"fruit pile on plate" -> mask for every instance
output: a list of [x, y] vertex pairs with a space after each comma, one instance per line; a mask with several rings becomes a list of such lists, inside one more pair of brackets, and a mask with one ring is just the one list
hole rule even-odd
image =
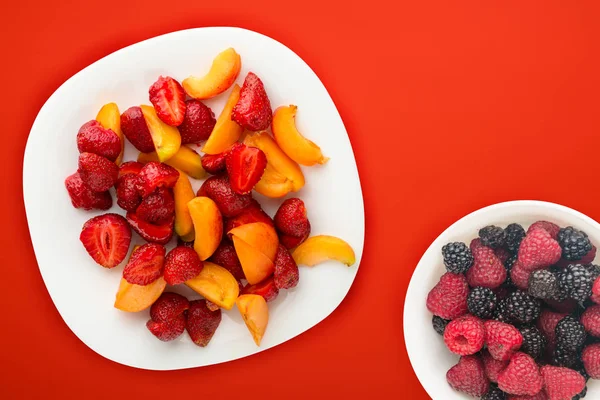
[[[134, 246], [123, 271], [114, 306], [121, 311], [138, 312], [150, 308], [149, 331], [160, 340], [169, 341], [177, 338], [186, 330], [196, 345], [206, 346], [219, 326], [222, 309], [230, 310], [236, 305], [257, 345], [261, 342], [267, 326], [269, 315], [267, 302], [276, 298], [280, 290], [294, 288], [299, 282], [298, 264], [312, 266], [331, 258], [350, 266], [355, 262], [354, 250], [342, 239], [326, 235], [310, 236], [311, 227], [303, 200], [288, 194], [300, 191], [306, 182], [301, 167], [327, 163], [327, 159], [317, 145], [303, 136], [295, 127], [296, 106], [281, 106], [273, 112], [263, 81], [255, 74], [249, 71], [241, 88], [235, 82], [241, 70], [241, 57], [232, 47], [217, 55], [207, 75], [187, 78], [180, 83], [171, 77], [160, 77], [149, 89], [149, 105], [134, 106], [121, 113], [114, 102], [103, 106], [95, 119], [82, 125], [77, 135], [77, 146], [80, 153], [77, 172], [66, 178], [65, 185], [74, 207], [86, 210], [108, 210], [113, 204], [111, 190], [115, 189], [117, 205], [125, 211], [125, 217], [117, 213], [108, 213], [90, 218], [79, 233], [82, 244], [96, 263], [106, 268], [115, 268], [126, 259], [135, 232], [147, 243]], [[272, 219], [252, 195], [253, 190], [270, 198], [286, 198]], [[218, 119], [202, 101], [230, 90], [229, 97]], [[166, 288], [184, 284], [200, 295], [201, 299], [191, 300]], [[137, 161], [123, 161], [126, 140], [140, 152]], [[207, 173], [212, 175], [204, 181], [196, 194], [189, 179], [204, 179]], [[187, 145], [202, 146], [202, 156]], [[166, 247], [176, 239], [177, 245], [170, 250]]]

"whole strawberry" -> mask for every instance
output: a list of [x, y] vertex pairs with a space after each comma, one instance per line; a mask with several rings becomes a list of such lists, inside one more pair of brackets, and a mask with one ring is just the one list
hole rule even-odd
[[259, 77], [250, 71], [246, 77], [240, 92], [240, 97], [232, 112], [232, 119], [241, 126], [251, 131], [258, 131], [267, 129], [270, 125], [272, 121], [272, 113], [271, 105], [263, 84]]
[[224, 240], [223, 240], [215, 251], [209, 259], [209, 261], [221, 266], [229, 271], [238, 281], [246, 278], [245, 277], [242, 267], [234, 247], [232, 244]]
[[504, 392], [515, 395], [525, 395], [532, 396], [537, 394], [542, 390], [543, 382], [539, 369], [534, 359], [525, 353], [518, 352], [513, 354], [508, 365], [498, 376], [498, 387]]
[[593, 379], [600, 379], [600, 343], [595, 343], [589, 345], [585, 347], [582, 353], [582, 360], [586, 371], [589, 376]]
[[196, 300], [191, 302], [189, 307], [186, 325], [186, 328], [190, 337], [195, 344], [204, 348], [210, 341], [221, 321], [221, 310], [219, 309], [212, 311], [208, 308], [206, 300]]
[[162, 276], [164, 267], [165, 249], [161, 244], [149, 243], [139, 247], [137, 250], [134, 250], [129, 261], [123, 271], [123, 278], [129, 283], [143, 286], [148, 285]]
[[142, 200], [141, 203], [137, 208], [136, 212], [139, 218], [149, 223], [157, 225], [161, 225], [173, 219], [175, 211], [175, 205], [173, 196], [170, 189], [160, 187]]
[[297, 285], [299, 280], [299, 270], [297, 265], [288, 250], [283, 245], [279, 244], [274, 263], [275, 263], [274, 282], [277, 288], [282, 289], [291, 289]]
[[584, 389], [586, 383], [585, 378], [576, 371], [568, 368], [547, 365], [541, 367], [540, 370], [543, 380], [544, 390], [547, 395], [549, 400], [561, 400], [565, 399], [569, 400], [579, 393]]
[[485, 334], [487, 347], [490, 354], [493, 358], [502, 361], [506, 361], [510, 359], [513, 353], [519, 349], [523, 342], [523, 338], [519, 330], [512, 325], [497, 321], [489, 320], [484, 323]]
[[467, 312], [467, 298], [469, 291], [469, 287], [464, 275], [455, 274], [448, 272], [442, 276], [437, 284], [429, 293], [427, 299], [427, 307], [430, 312], [440, 317], [448, 320], [452, 320], [466, 314]]
[[114, 162], [120, 154], [121, 148], [121, 141], [117, 134], [109, 129], [105, 129], [97, 120], [91, 120], [84, 124], [79, 130], [77, 137], [77, 144], [79, 152], [82, 153], [89, 152], [106, 158]]
[[80, 208], [86, 210], [98, 209], [101, 210], [106, 210], [112, 207], [112, 198], [110, 192], [107, 191], [103, 192], [93, 192], [82, 180], [79, 173], [76, 172], [65, 179], [65, 186], [71, 199], [72, 205], [76, 208]]
[[184, 332], [186, 320], [184, 316], [180, 314], [180, 316], [174, 319], [164, 322], [158, 322], [151, 319], [147, 321], [146, 326], [148, 329], [155, 337], [164, 342], [171, 341], [177, 338]]
[[488, 391], [490, 386], [485, 374], [483, 363], [479, 357], [471, 355], [461, 357], [458, 363], [449, 370], [446, 375], [446, 379], [452, 388], [458, 391], [474, 397], [479, 397], [483, 395]]
[[164, 271], [164, 277], [166, 282], [171, 285], [177, 285], [195, 277], [202, 272], [203, 264], [195, 250], [191, 248], [182, 246], [176, 247], [167, 254], [165, 258]]
[[531, 271], [545, 268], [554, 264], [561, 258], [562, 251], [559, 244], [546, 229], [530, 229], [521, 243], [518, 254], [518, 260], [525, 270]]
[[120, 118], [120, 122], [122, 131], [125, 136], [135, 148], [141, 152], [147, 153], [155, 151], [155, 147], [149, 130], [141, 109], [139, 106], [134, 106], [124, 111]]
[[166, 322], [175, 319], [184, 314], [184, 313], [189, 307], [189, 301], [183, 296], [176, 293], [168, 292], [164, 292], [152, 305], [150, 309], [150, 315], [151, 319], [157, 322]]
[[179, 126], [178, 129], [181, 135], [182, 144], [196, 143], [208, 139], [216, 123], [214, 115], [210, 108], [201, 102], [195, 99], [191, 99], [186, 101], [185, 115], [183, 121]]
[[470, 315], [466, 315], [450, 322], [447, 326], [444, 333], [444, 341], [449, 350], [454, 353], [460, 355], [471, 355], [476, 353], [482, 349], [485, 339], [485, 334], [484, 325], [480, 319]]
[[280, 206], [277, 211], [274, 218], [275, 225], [280, 236], [280, 241], [286, 248], [290, 249], [295, 247], [302, 243], [309, 235], [311, 231], [311, 226], [307, 214], [307, 210], [303, 201], [298, 198], [288, 198]]
[[203, 169], [207, 172], [211, 174], [216, 175], [226, 170], [226, 160], [227, 152], [214, 155], [208, 154], [204, 154], [201, 158], [201, 162]]
[[163, 163], [155, 162], [148, 162], [139, 172], [136, 187], [139, 194], [144, 198], [151, 194], [156, 189], [160, 187], [171, 188], [174, 186], [180, 176], [178, 171], [174, 168]]
[[466, 277], [469, 285], [473, 287], [478, 286], [491, 288], [493, 289], [499, 287], [506, 280], [507, 274], [506, 269], [502, 263], [491, 248], [485, 247], [481, 247], [473, 251], [474, 262], [471, 268], [466, 273]]
[[104, 192], [110, 189], [117, 181], [119, 169], [115, 163], [104, 157], [91, 153], [81, 153], [79, 157], [78, 166], [78, 172], [83, 183], [93, 191], [96, 192]]

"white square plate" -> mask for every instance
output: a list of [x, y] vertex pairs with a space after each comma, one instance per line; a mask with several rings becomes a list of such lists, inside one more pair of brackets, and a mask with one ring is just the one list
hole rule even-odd
[[[144, 41], [118, 51], [96, 62], [73, 76], [52, 95], [41, 109], [31, 130], [25, 153], [23, 172], [24, 199], [31, 237], [40, 271], [54, 304], [70, 329], [88, 346], [102, 356], [119, 363], [144, 369], [165, 370], [204, 366], [241, 358], [280, 344], [311, 328], [332, 313], [348, 292], [357, 273], [364, 245], [364, 210], [360, 182], [350, 141], [337, 109], [324, 86], [306, 63], [281, 43], [260, 34], [242, 29], [221, 27], [180, 31]], [[131, 106], [148, 103], [148, 88], [161, 75], [171, 76], [180, 81], [190, 75], [202, 75], [208, 71], [215, 55], [229, 47], [234, 47], [242, 59], [242, 70], [238, 79], [240, 85], [248, 72], [253, 71], [263, 80], [273, 107], [290, 104], [298, 104], [297, 126], [306, 136], [318, 143], [331, 160], [322, 167], [303, 168], [307, 184], [297, 195], [305, 201], [312, 226], [312, 234], [331, 234], [345, 239], [356, 251], [356, 264], [349, 268], [332, 261], [313, 268], [301, 267], [299, 287], [289, 291], [281, 291], [277, 299], [270, 304], [270, 321], [260, 348], [255, 345], [236, 308], [224, 312], [222, 321], [210, 344], [205, 349], [194, 345], [185, 333], [176, 341], [165, 343], [156, 340], [145, 327], [148, 311], [133, 314], [117, 311], [113, 305], [123, 265], [108, 271], [94, 263], [79, 241], [80, 230], [86, 220], [103, 212], [87, 212], [73, 208], [64, 185], [65, 178], [77, 169], [76, 133], [82, 124], [94, 118], [102, 104], [115, 101], [122, 112]], [[218, 116], [227, 98], [229, 91], [206, 102]], [[256, 196], [272, 217], [280, 202]], [[184, 294], [190, 299], [200, 297], [186, 287], [166, 288]], [[128, 143], [124, 160], [136, 159], [137, 151]], [[132, 245], [144, 242], [134, 233]], [[115, 203], [110, 212], [124, 213]], [[198, 188], [202, 182], [196, 181], [193, 188]]]

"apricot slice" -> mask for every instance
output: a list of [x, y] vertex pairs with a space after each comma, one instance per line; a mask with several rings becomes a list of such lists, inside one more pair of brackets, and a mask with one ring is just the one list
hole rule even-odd
[[195, 235], [194, 248], [202, 261], [206, 260], [211, 256], [219, 245], [223, 234], [223, 229], [222, 216], [215, 202], [207, 197], [196, 197], [187, 203], [188, 208], [190, 213], [194, 228]]
[[181, 137], [177, 128], [166, 124], [157, 116], [155, 109], [151, 106], [145, 105], [141, 105], [140, 107], [145, 120], [151, 135], [158, 158], [160, 162], [165, 162], [176, 154], [179, 150], [181, 146]]
[[230, 272], [218, 265], [210, 262], [204, 262], [202, 270], [199, 275], [185, 282], [185, 284], [211, 302], [225, 309], [230, 310], [238, 297], [239, 291], [239, 284]]
[[275, 170], [271, 164], [267, 163], [267, 166], [264, 171], [260, 181], [255, 185], [254, 190], [263, 195], [272, 198], [279, 198], [284, 196], [293, 191], [293, 182], [283, 175]]
[[244, 224], [234, 228], [229, 231], [228, 234], [237, 237], [263, 254], [272, 261], [274, 262], [279, 242], [277, 234], [273, 226], [262, 222], [254, 222], [252, 223]]
[[205, 154], [219, 154], [229, 149], [240, 137], [243, 131], [243, 128], [231, 119], [232, 111], [240, 96], [240, 87], [236, 84], [234, 86], [226, 104], [218, 118], [216, 123], [209, 137], [202, 150]]
[[118, 166], [122, 163], [124, 148], [125, 141], [123, 133], [120, 126], [120, 112], [116, 103], [108, 103], [103, 106], [97, 114], [96, 119], [105, 129], [110, 129], [117, 134], [121, 141], [121, 151], [115, 162]]
[[[177, 152], [172, 157], [165, 161], [165, 164], [169, 165], [184, 172], [191, 177], [195, 179], [202, 179], [206, 176], [206, 172], [202, 166], [200, 155], [195, 151], [184, 145], [182, 145]], [[159, 158], [156, 152], [150, 153], [140, 153], [138, 157], [138, 162], [145, 163], [152, 161], [159, 161]]]
[[279, 107], [275, 110], [272, 123], [272, 131], [276, 142], [289, 157], [301, 165], [310, 166], [317, 164], [324, 164], [330, 159], [323, 156], [320, 148], [313, 142], [305, 138], [297, 129], [295, 123], [295, 117], [297, 110], [297, 106], [293, 105]]
[[317, 235], [309, 238], [293, 250], [292, 255], [296, 264], [301, 265], [313, 266], [328, 260], [337, 260], [348, 266], [355, 264], [355, 254], [352, 248], [348, 243], [341, 239], [333, 236], [325, 235]]
[[[188, 178], [185, 173], [179, 171], [180, 175], [173, 189], [175, 208], [175, 217], [174, 228], [177, 235], [181, 237], [184, 241], [190, 241], [194, 240], [194, 228], [192, 219], [189, 211], [188, 204], [191, 200], [195, 198], [195, 194]], [[185, 240], [186, 239], [190, 239], [191, 236], [191, 240]]]
[[275, 268], [274, 262], [264, 254], [244, 241], [240, 238], [236, 236], [232, 236], [234, 247], [247, 281], [252, 285], [260, 282], [272, 274]]
[[266, 330], [268, 322], [269, 316], [267, 303], [262, 296], [254, 294], [247, 294], [237, 297], [236, 304], [241, 315], [257, 346], [259, 346]]
[[225, 91], [234, 83], [238, 76], [241, 69], [241, 56], [232, 48], [228, 48], [217, 55], [214, 59], [211, 67], [208, 73], [204, 76], [200, 78], [191, 76], [183, 80], [182, 84], [184, 89], [189, 96], [200, 100], [211, 98]]

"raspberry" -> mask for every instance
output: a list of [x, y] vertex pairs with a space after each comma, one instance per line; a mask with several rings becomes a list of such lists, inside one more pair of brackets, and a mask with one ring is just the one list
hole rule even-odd
[[523, 342], [523, 338], [521, 334], [514, 326], [497, 321], [489, 320], [484, 323], [485, 334], [487, 347], [490, 354], [494, 359], [505, 361], [510, 359], [512, 354], [520, 348]]
[[432, 319], [432, 324], [434, 329], [438, 334], [443, 336], [446, 327], [450, 321], [442, 318], [438, 316], [434, 315]]
[[494, 386], [491, 386], [488, 392], [481, 397], [481, 400], [505, 400], [507, 395], [498, 388]]
[[427, 299], [427, 307], [430, 312], [445, 319], [451, 320], [459, 317], [467, 313], [467, 299], [469, 288], [466, 280], [463, 275], [453, 274], [448, 272], [441, 277], [439, 282], [429, 293]]
[[531, 275], [532, 271], [526, 270], [518, 260], [517, 261], [510, 271], [510, 276], [511, 280], [516, 287], [522, 290], [527, 290], [529, 279]]
[[504, 230], [506, 234], [505, 245], [506, 247], [511, 253], [516, 254], [518, 251], [522, 240], [526, 235], [524, 228], [520, 225], [516, 223], [512, 223], [507, 226]]
[[465, 243], [459, 242], [447, 243], [442, 248], [442, 252], [445, 266], [448, 271], [454, 273], [464, 273], [473, 265], [473, 256], [471, 250], [467, 247]]
[[546, 365], [546, 366], [541, 367], [540, 372], [542, 376], [544, 389], [547, 395], [549, 400], [555, 400], [570, 399], [582, 391], [585, 386], [585, 379], [577, 371], [563, 367], [558, 367]]
[[582, 360], [586, 371], [589, 376], [593, 379], [600, 379], [600, 343], [594, 343], [585, 347], [582, 353]]
[[581, 318], [581, 322], [587, 332], [591, 335], [596, 337], [600, 337], [600, 305], [593, 305], [595, 306], [588, 307], [583, 314]]
[[545, 230], [549, 233], [552, 238], [556, 239], [559, 231], [560, 230], [559, 226], [551, 222], [545, 221], [538, 221], [536, 222], [530, 226], [527, 232], [528, 233], [536, 229], [541, 229]]
[[528, 292], [531, 296], [541, 299], [557, 298], [559, 292], [559, 286], [557, 278], [554, 273], [548, 270], [537, 270], [532, 272], [529, 278], [529, 283]]
[[544, 309], [541, 313], [539, 318], [537, 322], [537, 326], [540, 331], [545, 337], [549, 344], [555, 343], [555, 330], [557, 325], [567, 314], [557, 313], [552, 311], [548, 309]]
[[548, 400], [548, 398], [543, 390], [538, 393], [538, 394], [531, 396], [526, 396], [528, 395], [522, 396], [518, 396], [508, 395], [507, 400]]
[[571, 261], [581, 260], [592, 248], [591, 243], [586, 233], [570, 226], [565, 228], [560, 229], [557, 238], [561, 248], [562, 248], [562, 258]]
[[487, 350], [483, 350], [481, 354], [484, 365], [485, 372], [488, 379], [492, 382], [497, 383], [498, 377], [501, 371], [508, 365], [509, 361], [502, 361], [494, 359]]
[[479, 236], [482, 245], [495, 249], [503, 247], [506, 239], [506, 234], [503, 228], [492, 225], [483, 228], [479, 230]]
[[521, 352], [517, 352], [512, 357], [508, 366], [499, 374], [498, 381], [498, 387], [506, 393], [517, 395], [527, 395], [532, 396], [538, 394], [542, 389], [543, 381], [537, 365], [534, 359], [530, 356]]
[[486, 247], [481, 243], [481, 239], [479, 238], [475, 238], [470, 242], [469, 247], [472, 252], [474, 252], [478, 249], [482, 247]]
[[537, 359], [544, 353], [546, 344], [546, 339], [542, 334], [536, 327], [532, 326], [523, 326], [519, 328], [519, 330], [523, 338], [523, 341], [520, 350], [521, 351], [530, 355], [532, 358]]
[[518, 261], [522, 264], [524, 269], [531, 271], [538, 269], [542, 269], [554, 264], [561, 258], [561, 249], [559, 243], [551, 237], [551, 236], [545, 229], [530, 229], [526, 236], [521, 243], [518, 254]]
[[485, 375], [483, 363], [478, 356], [463, 356], [456, 365], [451, 368], [446, 374], [446, 378], [448, 382], [453, 389], [475, 397], [483, 396], [489, 389], [489, 383]]
[[573, 351], [566, 348], [563, 345], [557, 344], [552, 355], [552, 363], [557, 366], [570, 367], [574, 365], [577, 361], [578, 355], [576, 351]]
[[482, 319], [487, 319], [491, 317], [496, 306], [497, 300], [497, 296], [491, 289], [483, 287], [475, 287], [470, 292], [467, 298], [467, 305], [470, 313]]
[[473, 266], [467, 271], [466, 275], [469, 285], [473, 287], [478, 286], [493, 288], [497, 288], [506, 280], [507, 272], [503, 265], [494, 253], [492, 249], [486, 247], [482, 247], [473, 252], [474, 260]]
[[485, 334], [484, 326], [481, 320], [472, 316], [468, 315], [451, 321], [447, 326], [444, 333], [444, 341], [450, 351], [459, 355], [471, 355], [476, 353], [484, 346]]
[[494, 249], [494, 253], [502, 263], [504, 265], [511, 256], [511, 255], [506, 249], [502, 248], [496, 248], [498, 249]]
[[582, 302], [586, 300], [592, 293], [592, 288], [595, 278], [591, 269], [586, 266], [579, 264], [571, 264], [561, 271], [558, 274], [559, 283], [561, 291], [569, 297], [577, 301]]
[[541, 311], [541, 306], [540, 301], [530, 296], [522, 291], [519, 290], [508, 296], [507, 309], [510, 317], [516, 321], [522, 323], [528, 323], [538, 318]]
[[600, 304], [600, 278], [597, 278], [594, 282], [592, 288], [592, 294], [589, 298], [597, 304]]
[[587, 335], [584, 326], [576, 319], [572, 316], [568, 315], [561, 320], [557, 325], [555, 330], [556, 338], [556, 343], [564, 348], [564, 349], [576, 352], [582, 348], [585, 342]]

